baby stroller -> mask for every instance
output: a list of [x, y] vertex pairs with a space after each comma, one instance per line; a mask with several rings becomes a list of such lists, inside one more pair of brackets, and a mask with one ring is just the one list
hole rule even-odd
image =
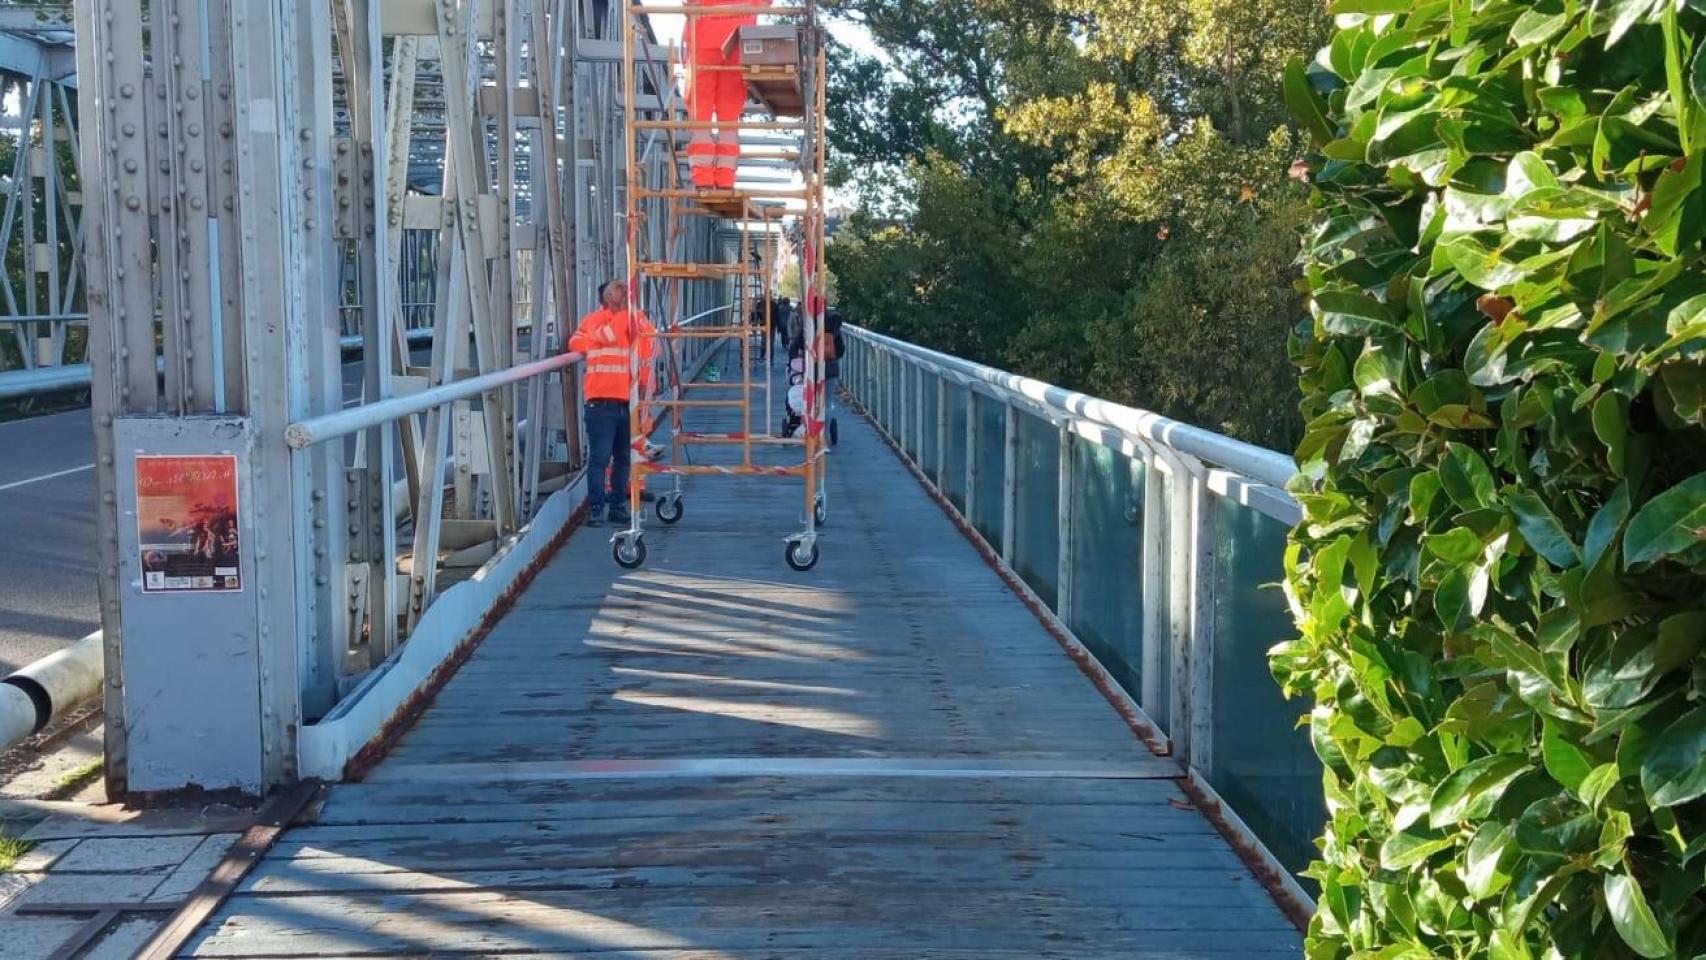
[[[788, 437], [798, 437], [803, 435], [803, 413], [805, 405], [805, 397], [803, 362], [800, 358], [795, 358], [790, 361], [788, 379], [789, 388], [785, 400], [785, 407], [782, 425], [782, 435]], [[827, 425], [829, 445], [833, 447], [838, 443], [838, 425], [835, 418], [831, 417]]]
[[781, 435], [785, 437], [798, 437], [803, 435], [803, 414], [805, 405], [804, 370], [803, 360], [797, 357], [790, 360], [788, 371], [788, 388], [785, 398]]

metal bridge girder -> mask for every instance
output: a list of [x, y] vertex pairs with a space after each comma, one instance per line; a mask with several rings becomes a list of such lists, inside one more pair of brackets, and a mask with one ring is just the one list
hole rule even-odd
[[[593, 306], [595, 286], [624, 262], [621, 69], [590, 54], [618, 40], [622, 17], [612, 0], [148, 0], [78, 0], [79, 112], [43, 79], [50, 128], [80, 128], [82, 168], [99, 188], [82, 201], [67, 184], [50, 185], [70, 201], [52, 229], [98, 238], [88, 251], [89, 379], [98, 428], [103, 623], [106, 628], [109, 785], [114, 796], [200, 784], [259, 791], [295, 778], [312, 726], [341, 718], [422, 630], [438, 634], [468, 612], [439, 605], [445, 586], [526, 531], [553, 492], [571, 483], [582, 453], [577, 374], [551, 363], [547, 372], [509, 380], [505, 371], [562, 350], [564, 326]], [[242, 591], [164, 596], [143, 588], [137, 454], [182, 455], [235, 455], [241, 481]], [[296, 449], [284, 441], [287, 424], [335, 416], [347, 406], [448, 389], [477, 374], [497, 385]], [[203, 705], [164, 697], [165, 675], [219, 689], [218, 718]], [[81, 282], [62, 269], [34, 307], [20, 291], [14, 311], [79, 306], [67, 290]], [[361, 349], [357, 393], [346, 397], [342, 349], [353, 342]], [[416, 360], [409, 334], [431, 327], [431, 358]], [[679, 240], [711, 250], [716, 241], [708, 227]], [[19, 235], [50, 228], [30, 225], [18, 198]]]

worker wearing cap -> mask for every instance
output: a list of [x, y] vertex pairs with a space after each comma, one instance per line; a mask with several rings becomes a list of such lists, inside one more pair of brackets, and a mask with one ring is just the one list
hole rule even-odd
[[587, 525], [600, 526], [607, 517], [613, 523], [629, 523], [631, 518], [626, 505], [632, 440], [630, 419], [632, 391], [631, 370], [639, 369], [641, 397], [647, 396], [650, 390], [654, 331], [643, 311], [630, 310], [628, 285], [613, 279], [600, 288], [601, 307], [583, 317], [568, 344], [570, 350], [584, 355], [586, 364], [584, 382], [585, 408], [584, 413], [590, 460], [588, 466]]
[[[758, 17], [748, 14], [729, 16], [688, 15], [683, 37], [687, 55], [687, 100], [693, 121], [720, 124], [715, 131], [708, 128], [693, 130], [688, 152], [693, 185], [699, 188], [733, 189], [740, 150], [738, 125], [748, 96], [745, 80], [739, 71], [701, 68], [739, 66], [739, 49], [728, 42], [741, 26], [755, 24]], [[767, 5], [769, 0], [686, 0], [687, 7], [744, 6]]]

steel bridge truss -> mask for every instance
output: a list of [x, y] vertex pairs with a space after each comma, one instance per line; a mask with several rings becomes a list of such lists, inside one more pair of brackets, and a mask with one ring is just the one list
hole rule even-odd
[[0, 381], [0, 400], [14, 400], [57, 390], [77, 389], [87, 385], [88, 369], [83, 365], [86, 319], [81, 262], [83, 235], [75, 57], [69, 5], [35, 7], [0, 7], [0, 196]]
[[[447, 591], [516, 549], [555, 491], [577, 483], [583, 458], [575, 358], [561, 354], [565, 323], [592, 307], [599, 282], [617, 276], [627, 259], [621, 13], [601, 0], [77, 0], [78, 111], [55, 92], [40, 117], [83, 118], [81, 168], [98, 188], [56, 228], [103, 239], [87, 248], [88, 357], [97, 427], [109, 789], [114, 796], [189, 785], [224, 785], [254, 791], [295, 779], [316, 735], [402, 662], [413, 638], [459, 631], [467, 610], [433, 619]], [[150, 595], [140, 584], [136, 457], [229, 450], [241, 461], [242, 588], [234, 594]], [[682, 261], [707, 260], [720, 242], [713, 220], [646, 237]], [[256, 704], [172, 705], [174, 671], [192, 670], [217, 702], [225, 685], [259, 691]], [[192, 778], [178, 754], [230, 716], [246, 716], [229, 757], [197, 757]], [[75, 259], [20, 306], [75, 304]], [[685, 313], [704, 313], [725, 298], [726, 283], [686, 283], [678, 301]], [[201, 651], [183, 651], [184, 623], [228, 620]], [[135, 726], [139, 718], [186, 741], [178, 748]], [[647, 176], [668, 177], [669, 152], [656, 152]], [[410, 332], [430, 333], [430, 351], [420, 357]], [[359, 348], [359, 370], [347, 371], [342, 350]], [[661, 109], [670, 91], [644, 90]], [[670, 54], [649, 37], [650, 56]]]

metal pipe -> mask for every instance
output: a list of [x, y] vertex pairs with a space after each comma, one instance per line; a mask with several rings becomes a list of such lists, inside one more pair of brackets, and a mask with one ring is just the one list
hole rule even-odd
[[434, 408], [567, 367], [584, 359], [580, 353], [567, 353], [446, 384], [406, 396], [388, 398], [292, 424], [286, 428], [285, 442], [295, 450], [382, 425], [405, 416], [425, 412]]
[[[424, 412], [436, 407], [561, 369], [584, 359], [580, 353], [567, 353], [439, 386], [406, 396], [389, 398], [291, 424], [286, 431], [286, 442], [296, 450], [374, 427], [405, 416]], [[683, 325], [728, 308], [719, 307], [685, 319]]]
[[88, 388], [90, 384], [90, 368], [88, 364], [75, 364], [0, 372], [0, 400], [10, 400], [39, 395]]
[[[55, 719], [99, 692], [104, 674], [103, 634], [97, 630], [60, 651], [40, 659], [0, 681], [0, 750], [31, 734], [44, 729]], [[17, 704], [19, 693], [30, 705], [29, 726], [21, 735], [16, 732], [22, 715]]]
[[[90, 369], [88, 364], [67, 364], [23, 370], [0, 371], [0, 401], [90, 388]], [[411, 343], [431, 340], [431, 329], [411, 330], [406, 335]], [[360, 349], [361, 337], [343, 337], [340, 344], [344, 350]], [[20, 321], [24, 318], [6, 317], [0, 319], [0, 323]]]
[[20, 315], [0, 315], [0, 324], [25, 323], [82, 323], [87, 322], [89, 316], [85, 313], [50, 313], [48, 314]]
[[1118, 404], [878, 334], [849, 324], [843, 329], [858, 337], [946, 374], [978, 382], [1025, 397], [1035, 403], [1120, 432], [1132, 438], [1151, 441], [1283, 490], [1297, 470], [1290, 456], [1171, 419], [1152, 412]]
[[0, 683], [0, 751], [4, 751], [34, 733], [37, 714], [35, 704], [20, 688]]

